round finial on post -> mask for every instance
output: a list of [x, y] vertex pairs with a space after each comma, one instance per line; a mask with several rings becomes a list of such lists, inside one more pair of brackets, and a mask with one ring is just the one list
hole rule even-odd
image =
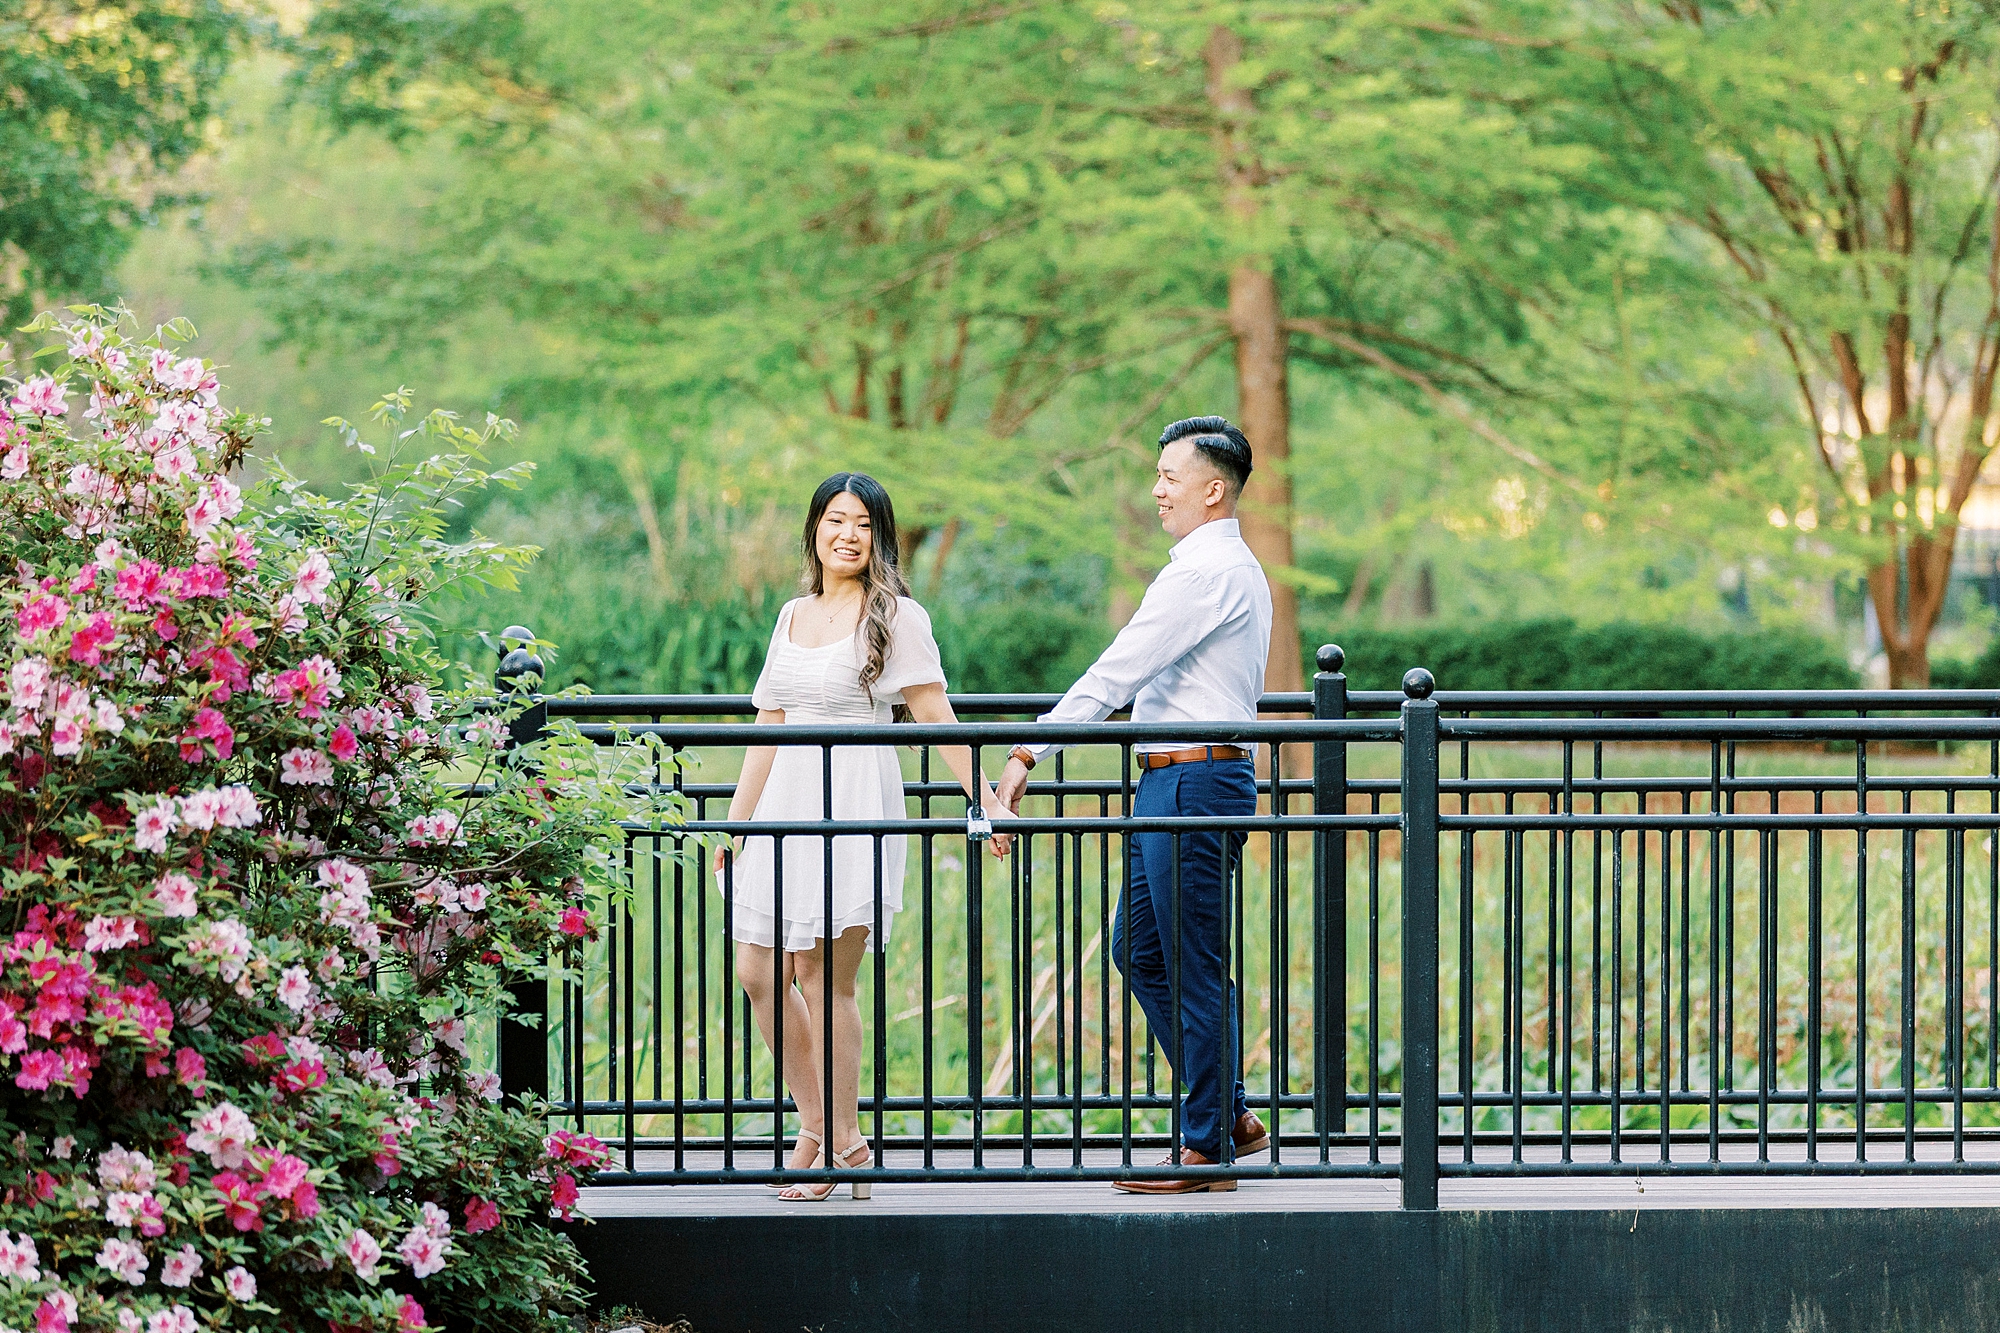
[[531, 690], [540, 684], [545, 672], [545, 663], [530, 647], [535, 637], [532, 630], [518, 625], [511, 625], [501, 632], [500, 661], [495, 674], [496, 684], [506, 691]]
[[1402, 687], [1407, 698], [1414, 700], [1429, 699], [1435, 688], [1435, 682], [1431, 672], [1421, 667], [1409, 669], [1403, 678]]
[[1325, 644], [1318, 648], [1316, 655], [1316, 664], [1320, 672], [1329, 674], [1338, 673], [1343, 669], [1345, 657], [1344, 651], [1338, 644]]

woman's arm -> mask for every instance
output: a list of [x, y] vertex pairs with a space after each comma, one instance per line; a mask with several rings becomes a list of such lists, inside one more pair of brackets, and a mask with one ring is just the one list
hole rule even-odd
[[[728, 809], [727, 818], [731, 822], [747, 820], [754, 814], [774, 762], [776, 747], [769, 745], [748, 746], [741, 772]], [[730, 843], [717, 846], [714, 855], [714, 870], [719, 875], [723, 873], [725, 850], [740, 853], [744, 839], [739, 835]], [[782, 709], [759, 709], [756, 719], [758, 725], [782, 724], [786, 718]]]
[[[964, 746], [939, 746], [938, 750], [967, 793], [992, 820], [1010, 817], [1013, 812], [999, 802], [983, 773], [974, 771], [970, 747]], [[934, 682], [906, 687], [902, 691], [904, 703], [915, 722], [930, 724], [956, 723], [957, 719], [942, 684]], [[1011, 848], [1012, 836], [996, 830], [990, 841], [994, 856], [1003, 858]]]

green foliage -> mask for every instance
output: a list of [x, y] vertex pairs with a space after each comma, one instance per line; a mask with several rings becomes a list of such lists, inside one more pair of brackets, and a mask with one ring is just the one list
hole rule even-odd
[[1595, 690], [1848, 689], [1858, 684], [1854, 671], [1820, 638], [1802, 632], [1766, 629], [1710, 636], [1673, 626], [1615, 623], [1585, 627], [1565, 618], [1472, 625], [1383, 628], [1352, 626], [1326, 632], [1312, 643], [1338, 642], [1346, 654], [1345, 672], [1353, 689], [1398, 690], [1404, 672], [1415, 665], [1428, 668], [1444, 690]]
[[129, 246], [133, 230], [173, 196], [156, 196], [172, 172], [202, 145], [218, 88], [248, 32], [243, 9], [224, 0], [19, 0], [0, 11], [0, 251], [12, 252], [0, 288], [0, 316], [11, 329], [47, 294], [109, 295], [112, 271]]

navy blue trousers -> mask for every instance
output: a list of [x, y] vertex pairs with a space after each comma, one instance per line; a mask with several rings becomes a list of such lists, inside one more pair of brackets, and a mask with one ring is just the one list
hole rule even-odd
[[[1222, 1161], [1222, 1145], [1246, 1107], [1236, 1043], [1238, 998], [1229, 973], [1228, 918], [1229, 884], [1246, 838], [1242, 831], [1180, 833], [1139, 833], [1128, 839], [1128, 885], [1112, 938], [1113, 954], [1186, 1092], [1182, 1115], [1182, 1144], [1213, 1160]], [[1144, 772], [1132, 808], [1137, 817], [1255, 815], [1255, 770], [1248, 759], [1181, 763]], [[1172, 947], [1178, 881], [1179, 959]], [[1179, 1050], [1174, 1050], [1177, 1010]], [[1224, 1084], [1230, 1089], [1225, 1113]]]

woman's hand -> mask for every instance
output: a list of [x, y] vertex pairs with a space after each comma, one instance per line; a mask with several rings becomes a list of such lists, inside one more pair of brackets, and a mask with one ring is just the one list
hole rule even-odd
[[990, 798], [982, 805], [986, 815], [996, 828], [988, 840], [992, 854], [997, 860], [1009, 855], [1015, 835], [999, 831], [1002, 821], [1016, 819], [1016, 814], [996, 799]]
[[715, 847], [713, 858], [713, 868], [718, 880], [723, 876], [725, 865], [725, 854], [741, 857], [743, 838], [739, 836]]

